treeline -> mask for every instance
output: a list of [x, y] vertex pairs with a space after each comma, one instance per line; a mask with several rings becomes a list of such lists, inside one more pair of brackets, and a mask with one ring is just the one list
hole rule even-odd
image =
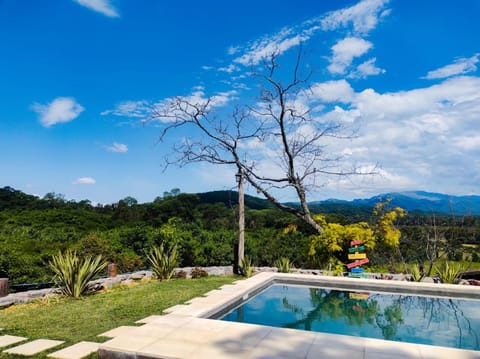
[[[117, 263], [121, 271], [131, 271], [147, 267], [146, 254], [152, 247], [161, 243], [179, 246], [181, 266], [231, 265], [237, 236], [237, 209], [238, 193], [229, 191], [222, 191], [203, 194], [185, 194], [176, 189], [165, 193], [152, 202], [140, 204], [135, 198], [128, 197], [109, 205], [94, 205], [89, 201], [68, 201], [61, 195], [50, 193], [42, 198], [35, 197], [9, 187], [0, 189], [0, 277], [8, 277], [12, 283], [41, 282], [51, 280], [48, 264], [53, 254], [68, 249], [76, 250], [80, 255], [101, 254], [109, 261]], [[480, 220], [476, 217], [458, 218], [417, 214], [401, 218], [397, 224], [402, 233], [398, 251], [388, 251], [380, 246], [369, 254], [376, 266], [391, 266], [400, 261], [409, 262], [424, 260], [430, 255], [445, 256], [450, 258], [479, 260], [475, 245], [480, 244]], [[298, 267], [324, 268], [325, 263], [319, 263], [310, 254], [313, 233], [294, 217], [272, 207], [268, 202], [258, 198], [246, 196], [246, 253], [256, 265], [273, 265], [274, 261], [282, 257], [288, 258]], [[315, 210], [324, 214], [328, 222], [346, 225], [359, 222], [373, 222], [372, 209], [350, 207], [346, 208], [336, 207], [315, 207]], [[293, 225], [297, 227], [296, 231], [286, 230]]]

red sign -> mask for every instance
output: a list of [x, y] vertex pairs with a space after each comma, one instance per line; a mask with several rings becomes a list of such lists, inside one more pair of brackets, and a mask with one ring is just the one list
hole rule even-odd
[[361, 240], [353, 240], [355, 241], [351, 241], [350, 245], [353, 246], [359, 245], [363, 243], [363, 241]]
[[356, 267], [365, 264], [369, 262], [369, 260], [368, 258], [364, 258], [366, 259], [357, 260], [354, 262], [347, 264], [347, 268], [350, 269], [354, 267]]

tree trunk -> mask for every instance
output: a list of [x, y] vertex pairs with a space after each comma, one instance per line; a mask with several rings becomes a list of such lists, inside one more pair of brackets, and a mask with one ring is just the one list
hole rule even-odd
[[4, 297], [8, 295], [8, 278], [0, 278], [0, 297]]
[[244, 252], [245, 240], [244, 236], [245, 232], [245, 215], [244, 194], [244, 190], [243, 177], [240, 173], [238, 187], [238, 202], [239, 206], [238, 235], [238, 262], [237, 262], [239, 269], [242, 265], [242, 262], [244, 258]]

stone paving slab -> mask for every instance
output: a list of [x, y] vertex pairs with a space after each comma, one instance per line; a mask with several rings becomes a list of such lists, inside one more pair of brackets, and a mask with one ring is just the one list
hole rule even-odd
[[133, 326], [121, 326], [119, 327], [118, 327], [98, 335], [99, 336], [111, 338], [114, 338], [129, 333], [134, 329], [139, 327]]
[[10, 345], [15, 344], [22, 341], [27, 340], [27, 338], [23, 337], [7, 335], [2, 335], [4, 336], [0, 336], [0, 348], [5, 347]]
[[83, 341], [76, 344], [66, 348], [60, 350], [55, 352], [48, 355], [48, 357], [60, 359], [80, 359], [89, 355], [97, 351], [99, 347], [100, 343]]
[[159, 318], [164, 317], [160, 315], [151, 315], [151, 316], [141, 319], [135, 322], [136, 323], [140, 324], [144, 324], [149, 323]]
[[49, 349], [64, 343], [63, 341], [53, 340], [42, 339], [38, 339], [28, 343], [14, 347], [4, 351], [4, 353], [13, 354], [23, 355], [27, 356], [34, 355], [41, 352]]

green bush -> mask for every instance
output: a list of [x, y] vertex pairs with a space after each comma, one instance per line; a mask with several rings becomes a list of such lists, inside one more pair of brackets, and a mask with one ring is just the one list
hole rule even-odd
[[289, 273], [291, 268], [291, 263], [289, 258], [283, 257], [277, 260], [276, 260], [274, 265], [278, 268], [278, 272], [285, 273]]
[[152, 267], [152, 269], [156, 277], [160, 280], [169, 280], [173, 276], [175, 268], [178, 263], [178, 255], [177, 246], [175, 245], [169, 250], [166, 249], [163, 243], [158, 246], [159, 247], [154, 247], [147, 256], [148, 259]]
[[76, 298], [86, 295], [89, 290], [88, 283], [107, 267], [107, 262], [103, 261], [101, 254], [94, 258], [90, 256], [84, 258], [80, 258], [75, 251], [67, 251], [63, 253], [60, 252], [56, 255], [53, 256], [49, 266], [55, 274], [54, 279], [64, 295]]

